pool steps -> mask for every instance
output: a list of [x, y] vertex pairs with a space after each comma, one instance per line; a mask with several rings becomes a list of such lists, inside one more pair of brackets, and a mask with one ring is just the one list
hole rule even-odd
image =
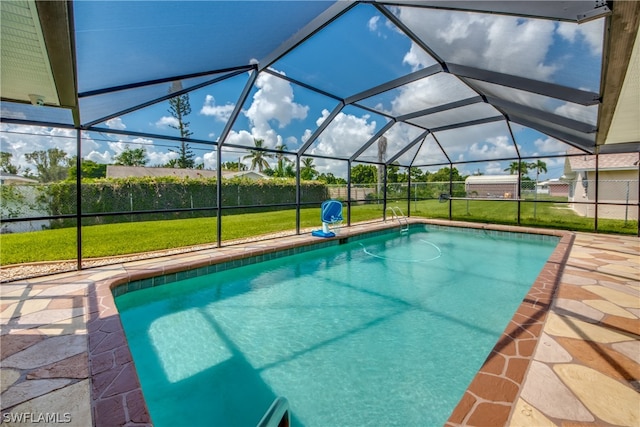
[[408, 232], [409, 228], [409, 224], [407, 219], [402, 211], [399, 207], [395, 206], [395, 207], [390, 206], [386, 209], [391, 211], [391, 220], [397, 220], [401, 227], [400, 233]]
[[288, 400], [284, 397], [281, 396], [276, 398], [256, 427], [290, 427], [291, 424], [290, 419], [290, 413]]

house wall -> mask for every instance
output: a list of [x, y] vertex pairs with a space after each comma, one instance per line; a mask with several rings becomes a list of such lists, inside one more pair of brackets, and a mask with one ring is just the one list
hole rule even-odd
[[[605, 203], [627, 203], [631, 205], [638, 203], [639, 188], [637, 171], [629, 170], [625, 171], [600, 171], [598, 187], [598, 218], [638, 220], [638, 210], [636, 206], [623, 206], [605, 205]], [[584, 175], [579, 173], [570, 190], [569, 201], [591, 203], [591, 205], [579, 204], [570, 205], [580, 216], [595, 217], [595, 172], [589, 171], [584, 181]]]
[[550, 197], [551, 196], [558, 196], [567, 197], [569, 194], [569, 184], [567, 183], [563, 183], [559, 184], [550, 184], [548, 187]]

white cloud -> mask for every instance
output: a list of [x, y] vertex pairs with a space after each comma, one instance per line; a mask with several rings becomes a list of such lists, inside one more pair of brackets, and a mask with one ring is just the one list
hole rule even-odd
[[[390, 129], [384, 135], [387, 141], [386, 153], [384, 155], [384, 159], [387, 160], [394, 156], [408, 144], [416, 139], [424, 130], [407, 124], [397, 124]], [[378, 161], [378, 146], [377, 142], [371, 145], [359, 158], [371, 161]]]
[[484, 159], [517, 157], [514, 145], [511, 141], [508, 130], [504, 122], [500, 121], [476, 126], [471, 126], [436, 133], [436, 137], [449, 157], [456, 162], [461, 162], [471, 160], [480, 160]]
[[475, 160], [495, 158], [504, 158], [517, 157], [517, 153], [514, 145], [506, 135], [499, 135], [501, 136], [489, 137], [485, 141], [478, 143], [473, 143], [469, 148], [468, 153], [469, 159]]
[[289, 148], [297, 146], [298, 142], [297, 138], [293, 136], [289, 136], [291, 137], [287, 137], [284, 141], [284, 144]]
[[582, 122], [591, 124], [596, 126], [597, 120], [597, 115], [598, 111], [597, 106], [588, 107], [576, 104], [566, 103], [556, 108], [554, 112], [559, 115], [577, 120]]
[[558, 66], [545, 64], [545, 58], [553, 42], [553, 35], [554, 25], [551, 21], [535, 20], [526, 20], [522, 22], [515, 18], [507, 17], [499, 17], [489, 28], [489, 44], [487, 49], [483, 54], [483, 61], [482, 66], [492, 69], [492, 64], [498, 64], [497, 71], [536, 78], [544, 80], [549, 80], [552, 74], [557, 70]]
[[215, 98], [211, 95], [206, 95], [205, 102], [200, 112], [200, 114], [207, 116], [211, 116], [215, 117], [219, 121], [224, 122], [228, 121], [236, 105], [229, 103], [222, 105], [216, 105]]
[[101, 152], [97, 151], [92, 151], [83, 157], [83, 158], [102, 164], [112, 164], [114, 161], [112, 153], [108, 151]]
[[[568, 149], [568, 145], [553, 138], [548, 137], [544, 139], [539, 138], [534, 141], [534, 145], [536, 146], [540, 153], [552, 153], [558, 154], [559, 153], [564, 153]], [[539, 153], [535, 153], [532, 155], [538, 155]]]
[[178, 120], [174, 117], [167, 116], [163, 116], [154, 124], [159, 128], [164, 128], [168, 127], [173, 126], [177, 127], [179, 124]]
[[412, 67], [412, 71], [416, 71], [423, 68], [433, 65], [437, 63], [430, 55], [417, 45], [415, 43], [411, 43], [410, 49], [405, 55], [402, 62]]
[[[114, 159], [126, 149], [142, 148], [145, 150], [147, 159], [148, 159], [147, 166], [161, 166], [178, 157], [177, 153], [168, 151], [168, 149], [161, 147], [156, 147], [153, 140], [147, 138], [137, 137], [129, 139], [125, 137], [125, 139], [119, 139], [116, 141], [111, 141], [107, 142], [107, 146], [110, 151], [109, 155]], [[94, 160], [101, 157], [107, 159], [106, 153], [102, 154], [97, 152], [90, 153]], [[195, 159], [196, 163], [200, 163], [204, 160], [200, 158]], [[206, 161], [204, 166], [207, 166]], [[103, 163], [107, 163], [105, 160]]]
[[119, 141], [112, 142], [114, 141], [107, 142], [107, 144], [110, 150], [114, 153], [114, 157], [120, 155], [127, 147], [131, 143], [120, 140]]
[[419, 36], [423, 38], [436, 53], [440, 55], [448, 62], [462, 64], [527, 77], [545, 80], [550, 80], [552, 74], [557, 70], [557, 66], [545, 62], [547, 54], [552, 44], [555, 27], [553, 21], [526, 19], [504, 16], [431, 10], [417, 11], [412, 8], [400, 8], [398, 13], [400, 18]]
[[316, 170], [320, 173], [331, 174], [338, 178], [342, 178], [347, 179], [347, 174], [348, 164], [346, 161], [325, 159], [321, 158], [314, 158], [314, 165], [316, 166]]
[[132, 149], [139, 148], [144, 148], [148, 152], [150, 148], [153, 149], [153, 140], [146, 138], [138, 137], [130, 139], [120, 139], [116, 141], [109, 141], [107, 144], [110, 150], [112, 150], [116, 156], [121, 154], [124, 150], [128, 148]]
[[[350, 114], [339, 113], [332, 122], [320, 135], [313, 145], [309, 152], [312, 154], [318, 154], [331, 156], [335, 155], [344, 157], [349, 155], [365, 144], [374, 134], [376, 130], [376, 121], [368, 122], [369, 116], [358, 117]], [[317, 120], [318, 125], [325, 121], [330, 113], [326, 108]]]
[[604, 20], [600, 19], [583, 24], [578, 24], [563, 22], [559, 23], [557, 29], [558, 34], [571, 43], [575, 43], [582, 40], [589, 46], [591, 54], [595, 56], [602, 54], [603, 38], [603, 28]]
[[210, 170], [216, 169], [217, 156], [215, 151], [211, 152], [205, 153], [202, 158], [202, 159], [198, 161], [203, 163], [205, 169], [212, 169]]
[[505, 173], [504, 169], [506, 168], [499, 162], [489, 162], [484, 169], [485, 170], [485, 174], [492, 175], [500, 175]]
[[450, 74], [444, 73], [440, 73], [433, 76], [419, 80], [401, 87], [396, 98], [391, 101], [391, 113], [400, 115], [444, 104], [454, 99], [461, 99], [477, 95], [472, 90], [462, 83], [455, 77]]
[[120, 117], [116, 117], [109, 120], [105, 122], [105, 125], [110, 129], [122, 130], [126, 129], [126, 125], [123, 123], [121, 118]]
[[149, 158], [149, 162], [146, 166], [161, 165], [167, 164], [170, 160], [177, 159], [179, 155], [175, 152], [167, 152], [147, 151], [147, 157]]
[[253, 147], [255, 139], [263, 139], [265, 148], [274, 148], [283, 143], [287, 145], [289, 149], [295, 149], [297, 138], [289, 136], [285, 142], [280, 134], [271, 126], [275, 122], [280, 129], [285, 128], [294, 120], [304, 120], [307, 116], [309, 107], [295, 102], [293, 89], [290, 83], [271, 74], [263, 73], [256, 80], [257, 91], [254, 95], [252, 103], [244, 113], [249, 120], [250, 130], [231, 131], [224, 143]]
[[465, 39], [469, 37], [471, 29], [471, 25], [477, 22], [481, 22], [478, 15], [472, 14], [453, 14], [449, 22], [449, 25], [436, 31], [437, 37], [442, 40], [447, 44], [451, 45], [454, 41]]
[[249, 132], [245, 130], [238, 131], [240, 132], [232, 131], [230, 132], [225, 142], [230, 144], [237, 145], [252, 147], [254, 146], [254, 136]]
[[368, 24], [368, 29], [373, 32], [376, 32], [378, 29], [378, 23], [380, 18], [381, 17], [376, 15], [369, 19]]
[[[25, 155], [36, 151], [45, 151], [51, 148], [57, 148], [63, 150], [70, 158], [76, 154], [76, 131], [73, 129], [53, 128], [29, 125], [15, 125], [2, 123], [0, 126], [0, 150], [12, 154], [11, 163], [21, 168], [22, 173], [28, 168], [33, 172], [35, 168], [33, 164], [27, 162]], [[83, 150], [91, 151], [97, 146], [94, 141], [85, 134], [83, 137]]]
[[251, 122], [252, 126], [256, 128], [255, 134], [259, 135], [266, 134], [271, 130], [270, 122], [277, 121], [279, 128], [285, 128], [293, 119], [305, 119], [308, 113], [309, 107], [294, 102], [294, 98], [293, 89], [290, 83], [283, 79], [278, 78], [270, 74], [263, 73], [256, 79], [256, 86], [258, 90], [253, 97], [253, 102], [245, 114]]

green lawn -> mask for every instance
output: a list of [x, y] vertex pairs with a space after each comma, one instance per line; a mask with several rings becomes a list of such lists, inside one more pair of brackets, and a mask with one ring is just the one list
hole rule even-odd
[[[217, 222], [215, 217], [189, 219], [150, 221], [86, 226], [82, 228], [83, 257], [88, 258], [120, 255], [202, 244], [208, 244], [216, 241]], [[30, 262], [74, 259], [76, 255], [76, 228], [65, 228], [31, 232], [0, 235], [0, 265], [6, 265]], [[222, 217], [223, 240], [230, 240], [288, 230], [295, 230], [295, 209], [281, 211], [228, 215]], [[356, 222], [380, 218], [382, 214], [381, 208], [375, 205], [359, 206], [352, 211], [352, 222]], [[321, 226], [318, 208], [301, 209], [301, 228]]]
[[[533, 200], [520, 203], [520, 225], [580, 231], [594, 231], [594, 219], [579, 216], [572, 210], [567, 208], [567, 204], [558, 202], [552, 203], [534, 203]], [[517, 224], [518, 210], [518, 202], [489, 201], [480, 200], [452, 200], [452, 219], [464, 221], [503, 224]], [[449, 203], [439, 203], [435, 201], [411, 202], [411, 215], [435, 218], [448, 218], [449, 212]], [[622, 234], [637, 234], [638, 220], [629, 221], [605, 219], [599, 218], [597, 231]]]
[[[216, 218], [196, 218], [190, 219], [152, 221], [86, 226], [82, 228], [83, 258], [89, 258], [120, 255], [202, 244], [209, 244], [216, 241]], [[66, 228], [41, 231], [0, 235], [0, 266], [28, 262], [76, 259], [76, 228]], [[228, 215], [222, 217], [223, 241], [288, 230], [295, 230], [295, 209], [279, 211]], [[521, 225], [588, 231], [594, 231], [594, 219], [580, 217], [566, 207], [565, 203], [537, 203], [534, 210], [534, 203], [522, 202], [521, 207]], [[452, 216], [454, 220], [504, 224], [515, 224], [517, 220], [517, 202], [510, 202], [452, 200]], [[449, 205], [435, 200], [410, 202], [411, 215], [432, 218], [449, 218]], [[354, 205], [351, 211], [351, 223], [382, 218], [382, 204]], [[637, 232], [637, 221], [608, 220], [599, 219], [599, 231], [616, 233], [633, 234]], [[319, 208], [307, 208], [301, 210], [301, 228], [320, 226]], [[406, 201], [398, 202], [389, 202], [389, 206], [399, 206], [406, 215], [408, 209]], [[346, 223], [346, 208], [344, 214]]]

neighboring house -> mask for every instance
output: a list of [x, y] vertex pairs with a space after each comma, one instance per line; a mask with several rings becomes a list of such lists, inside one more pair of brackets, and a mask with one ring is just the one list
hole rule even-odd
[[252, 180], [265, 179], [270, 179], [272, 178], [260, 172], [254, 171], [232, 171], [222, 170], [222, 178], [244, 178]]
[[465, 189], [467, 197], [474, 198], [493, 198], [516, 199], [518, 196], [518, 175], [480, 175], [476, 176], [470, 176], [465, 179]]
[[551, 196], [562, 197], [568, 197], [570, 184], [566, 181], [557, 178], [539, 182], [537, 185], [537, 194], [547, 194]]
[[36, 180], [24, 177], [18, 175], [8, 174], [0, 171], [0, 184], [3, 185], [11, 185], [11, 184], [15, 185], [36, 184], [39, 182]]
[[[151, 167], [124, 166], [112, 165], [108, 165], [106, 174], [107, 178], [144, 177], [157, 177], [174, 176], [184, 178], [190, 178], [194, 179], [203, 178], [217, 178], [217, 171], [213, 170], [187, 169]], [[232, 171], [222, 170], [222, 178], [232, 178], [239, 177], [253, 180], [262, 179], [269, 179], [270, 177], [259, 172], [253, 171]]]
[[[602, 154], [598, 156], [598, 217], [614, 219], [638, 219], [638, 211], [637, 207], [639, 191], [638, 181], [640, 157], [640, 153], [622, 153], [618, 154]], [[569, 202], [584, 202], [590, 204], [569, 204], [581, 216], [594, 217], [595, 209], [596, 155], [580, 155], [565, 158], [564, 175], [570, 184], [569, 193]], [[625, 204], [625, 206], [606, 205], [607, 203]]]
[[[0, 218], [32, 217], [40, 217], [49, 215], [47, 211], [38, 201], [38, 187], [34, 184], [38, 184], [37, 180], [32, 179], [16, 175], [0, 172], [0, 186], [8, 186], [3, 192], [0, 201]], [[5, 222], [0, 225], [0, 233], [11, 233], [37, 231], [49, 227], [50, 223], [48, 220], [27, 220], [16, 222]]]

